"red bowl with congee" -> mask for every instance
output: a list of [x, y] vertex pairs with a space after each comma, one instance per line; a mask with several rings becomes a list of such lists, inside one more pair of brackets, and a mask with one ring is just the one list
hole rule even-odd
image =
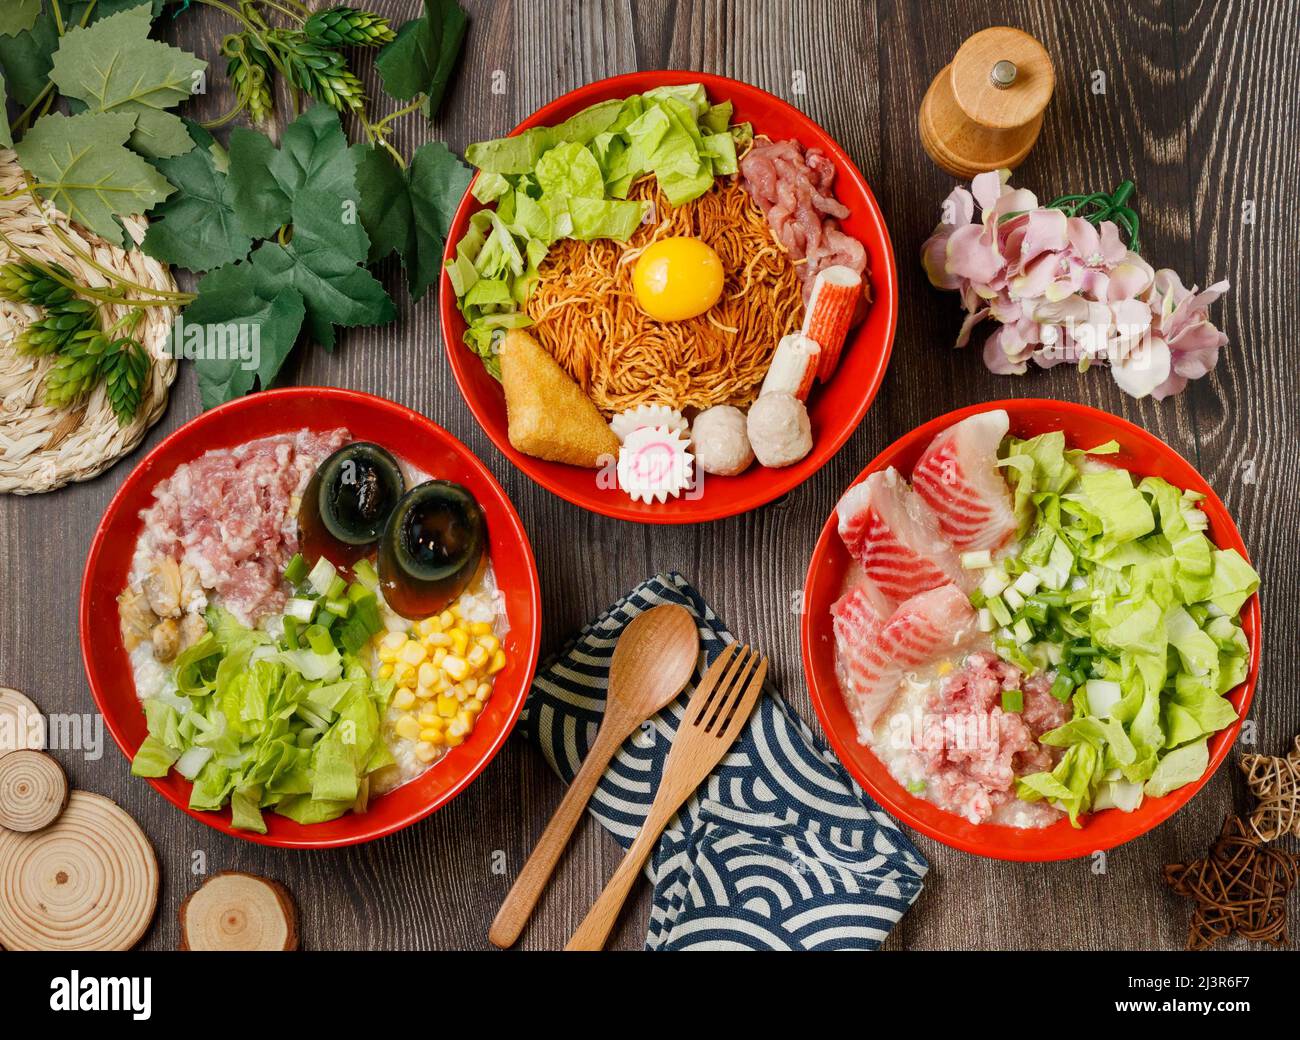
[[[897, 320], [898, 293], [895, 259], [883, 215], [863, 175], [832, 135], [792, 105], [748, 83], [687, 69], [631, 73], [600, 80], [567, 93], [536, 111], [511, 132], [512, 137], [534, 127], [554, 125], [597, 102], [624, 98], [660, 86], [702, 83], [712, 102], [732, 101], [735, 122], [751, 121], [755, 133], [779, 140], [794, 138], [806, 148], [816, 146], [835, 164], [834, 194], [850, 211], [841, 228], [865, 246], [872, 303], [862, 323], [851, 331], [833, 378], [816, 388], [807, 402], [814, 440], [811, 452], [792, 466], [776, 469], [754, 465], [738, 476], [709, 476], [700, 486], [662, 504], [635, 501], [607, 481], [598, 481], [596, 471], [538, 459], [515, 449], [509, 439], [504, 390], [462, 338], [466, 327], [446, 270], [441, 278], [439, 306], [441, 332], [453, 374], [472, 413], [496, 446], [514, 466], [554, 494], [591, 512], [642, 523], [694, 523], [738, 515], [766, 504], [799, 486], [829, 461], [860, 424], [880, 388], [890, 358]], [[444, 260], [451, 260], [473, 214], [484, 207], [467, 191], [448, 232]]]
[[417, 471], [464, 485], [478, 501], [486, 518], [487, 550], [509, 626], [501, 639], [507, 662], [468, 737], [418, 776], [371, 800], [365, 810], [320, 823], [302, 824], [266, 810], [266, 835], [231, 827], [231, 810], [197, 811], [189, 809], [191, 786], [174, 768], [165, 776], [148, 780], [166, 799], [201, 822], [233, 836], [261, 844], [289, 848], [324, 848], [355, 844], [383, 837], [422, 819], [462, 792], [496, 755], [519, 717], [536, 665], [540, 634], [540, 599], [538, 575], [527, 534], [511, 502], [490, 472], [462, 443], [421, 414], [390, 401], [359, 392], [325, 387], [303, 387], [265, 391], [233, 401], [196, 417], [160, 442], [135, 468], [112, 499], [93, 539], [85, 567], [80, 602], [80, 639], [90, 689], [114, 739], [131, 760], [147, 735], [146, 721], [120, 628], [117, 597], [128, 584], [134, 549], [144, 526], [140, 512], [153, 504], [153, 489], [182, 466], [215, 449], [231, 448], [266, 436], [303, 430], [322, 432], [346, 426], [352, 440], [379, 443]]
[[[1050, 861], [1083, 856], [1122, 844], [1153, 829], [1192, 799], [1226, 758], [1250, 706], [1258, 676], [1261, 630], [1259, 596], [1249, 596], [1239, 618], [1250, 648], [1245, 680], [1225, 695], [1237, 712], [1237, 721], [1209, 736], [1209, 765], [1197, 779], [1161, 797], [1146, 797], [1134, 812], [1108, 808], [1084, 815], [1077, 829], [1064, 817], [1044, 827], [1025, 828], [986, 822], [976, 824], [904, 788], [869, 745], [861, 743], [838, 677], [831, 607], [840, 598], [854, 563], [838, 531], [837, 513], [831, 513], [816, 543], [806, 578], [801, 633], [803, 663], [814, 708], [834, 751], [853, 776], [893, 815], [931, 838], [966, 852], [1012, 861]], [[1207, 536], [1219, 549], [1234, 549], [1249, 560], [1245, 545], [1226, 507], [1201, 475], [1168, 445], [1138, 426], [1092, 407], [1060, 401], [1020, 399], [975, 405], [940, 416], [905, 435], [876, 457], [854, 481], [854, 487], [872, 474], [894, 466], [905, 478], [937, 435], [961, 420], [1000, 408], [1009, 413], [1011, 435], [1024, 438], [1051, 431], [1063, 431], [1068, 448], [1089, 448], [1114, 440], [1120, 452], [1105, 459], [1130, 471], [1135, 477], [1154, 476], [1205, 496], [1199, 506], [1208, 518]]]

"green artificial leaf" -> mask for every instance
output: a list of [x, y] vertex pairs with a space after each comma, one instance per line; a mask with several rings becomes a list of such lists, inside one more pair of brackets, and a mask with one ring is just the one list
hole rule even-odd
[[86, 113], [73, 116], [52, 113], [37, 121], [15, 148], [20, 165], [37, 180], [37, 190], [68, 217], [113, 243], [121, 246], [124, 234], [113, 217], [144, 213], [173, 193], [173, 186], [145, 160], [124, 146], [135, 126], [135, 115], [124, 112]]
[[159, 160], [155, 165], [180, 191], [152, 211], [150, 224], [141, 246], [144, 252], [158, 260], [197, 272], [203, 272], [246, 257], [253, 241], [242, 229], [235, 208], [234, 190], [221, 166], [226, 153], [206, 130], [191, 121], [187, 129], [195, 148], [177, 157]]
[[[12, 37], [0, 35], [0, 64], [8, 80], [12, 97], [20, 106], [28, 106], [47, 88], [53, 55], [60, 43], [60, 36], [49, 4], [45, 4], [31, 28]], [[90, 0], [62, 4], [65, 26], [90, 25], [101, 19], [141, 6], [141, 0], [100, 0], [92, 5]], [[161, 10], [164, 0], [153, 0], [152, 13], [155, 18]], [[13, 0], [2, 0], [7, 6]]]
[[21, 32], [31, 29], [41, 12], [42, 0], [6, 0], [4, 8], [0, 10], [0, 36], [14, 36]]
[[201, 402], [205, 410], [249, 392], [258, 379], [264, 389], [270, 385], [296, 343], [305, 315], [304, 301], [300, 293], [250, 261], [224, 265], [204, 276], [197, 285], [197, 297], [183, 315], [186, 330], [238, 326], [244, 326], [256, 348], [247, 360], [239, 356], [214, 357], [210, 351], [195, 358]]
[[7, 110], [7, 94], [5, 81], [2, 71], [0, 71], [0, 145], [11, 148], [13, 147], [13, 140]]
[[151, 4], [145, 3], [96, 21], [93, 25], [69, 29], [53, 56], [50, 78], [65, 96], [82, 101], [92, 111], [134, 113], [137, 119], [131, 145], [147, 157], [166, 158], [187, 152], [193, 144], [181, 119], [167, 110], [191, 96], [208, 63], [181, 49], [148, 37], [153, 16]]
[[253, 238], [266, 238], [291, 221], [293, 201], [298, 190], [306, 184], [320, 192], [356, 202], [356, 170], [338, 114], [322, 103], [308, 109], [284, 131], [279, 150], [264, 134], [238, 127], [231, 133], [229, 162], [236, 209], [245, 232]]
[[375, 63], [387, 92], [397, 100], [410, 100], [422, 92], [425, 96], [423, 112], [430, 120], [436, 114], [459, 56], [468, 24], [468, 16], [455, 0], [424, 0], [425, 15], [403, 25], [398, 31], [396, 38], [381, 51]]
[[438, 279], [443, 251], [451, 220], [472, 174], [442, 142], [429, 142], [417, 149], [406, 172], [400, 169], [385, 150], [372, 146], [355, 146], [361, 221], [371, 240], [369, 258], [371, 264], [395, 251], [402, 257], [411, 298], [419, 300]]
[[287, 246], [266, 242], [253, 254], [252, 263], [263, 277], [277, 286], [291, 285], [305, 298], [307, 318], [313, 339], [328, 350], [335, 345], [334, 325], [353, 326], [382, 324], [396, 318], [396, 309], [382, 286], [363, 266], [370, 246], [367, 236], [356, 216], [338, 196], [312, 188], [303, 188], [296, 193], [292, 213], [293, 235]]

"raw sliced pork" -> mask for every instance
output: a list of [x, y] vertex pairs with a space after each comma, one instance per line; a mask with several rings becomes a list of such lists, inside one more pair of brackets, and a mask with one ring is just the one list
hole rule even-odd
[[998, 549], [1014, 536], [1017, 526], [1009, 488], [996, 464], [997, 450], [1009, 427], [1009, 417], [1003, 409], [972, 416], [946, 429], [932, 441], [913, 468], [912, 487], [937, 518], [940, 533], [958, 550]]
[[906, 671], [920, 669], [966, 646], [977, 631], [976, 616], [964, 591], [950, 583], [914, 596], [901, 605], [884, 621], [873, 607], [871, 590], [862, 586], [845, 595], [832, 607], [833, 623], [843, 680], [851, 696], [850, 705], [860, 726], [871, 730], [893, 701]]
[[971, 578], [960, 566], [956, 553], [941, 535], [936, 518], [925, 503], [912, 490], [893, 467], [872, 474], [846, 492], [837, 505], [839, 533], [851, 555], [862, 566], [878, 612], [885, 613], [916, 594], [950, 583], [965, 588]]

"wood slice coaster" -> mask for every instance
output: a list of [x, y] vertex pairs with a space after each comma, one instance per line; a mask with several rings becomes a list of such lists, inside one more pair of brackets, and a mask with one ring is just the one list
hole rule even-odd
[[45, 731], [44, 718], [35, 704], [28, 698], [16, 690], [0, 686], [0, 758], [10, 752], [27, 748], [42, 750], [45, 746]]
[[0, 758], [0, 828], [21, 832], [33, 832], [51, 824], [66, 807], [69, 794], [66, 776], [57, 761], [42, 751], [25, 749], [15, 751]]
[[297, 950], [299, 943], [297, 911], [292, 896], [282, 884], [273, 880], [241, 872], [222, 872], [214, 875], [186, 898], [180, 909], [181, 949], [193, 951], [280, 951]]
[[140, 940], [153, 916], [158, 898], [159, 872], [154, 850], [136, 822], [110, 799], [86, 791], [72, 791], [66, 810], [52, 825], [30, 835], [0, 830], [0, 945], [10, 950], [128, 950]]
[[[152, 360], [140, 410], [127, 426], [118, 425], [102, 382], [78, 403], [61, 409], [44, 405], [44, 378], [55, 358], [22, 356], [14, 350], [12, 341], [40, 312], [29, 304], [0, 301], [0, 493], [37, 494], [96, 476], [140, 443], [148, 429], [162, 417], [178, 364], [169, 347], [169, 334], [175, 310], [169, 307], [150, 307], [137, 335]], [[125, 251], [74, 224], [54, 207], [38, 208], [12, 150], [0, 148], [0, 228], [22, 251], [46, 264], [59, 263], [81, 284], [102, 289], [109, 282], [96, 264], [136, 283], [174, 292], [176, 285], [168, 267], [137, 249]], [[148, 224], [141, 216], [121, 220], [129, 239], [141, 241]], [[127, 313], [122, 306], [100, 306], [101, 321], [107, 329]], [[0, 264], [16, 259], [18, 255], [0, 241]]]

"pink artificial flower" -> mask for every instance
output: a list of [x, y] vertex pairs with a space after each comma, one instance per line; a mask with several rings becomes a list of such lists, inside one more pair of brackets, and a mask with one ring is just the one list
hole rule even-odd
[[958, 292], [966, 314], [955, 345], [966, 346], [976, 325], [991, 318], [998, 326], [986, 339], [982, 353], [987, 367], [997, 374], [1024, 374], [1030, 359], [1044, 369], [1070, 360], [1082, 369], [1107, 362], [1118, 385], [1133, 397], [1165, 397], [1212, 371], [1227, 337], [1208, 320], [1208, 308], [1229, 288], [1226, 282], [1215, 283], [1203, 292], [1186, 289], [1173, 271], [1156, 271], [1125, 244], [1114, 221], [1092, 222], [1041, 206], [1033, 192], [1010, 187], [1007, 169], [976, 175], [968, 190], [959, 186], [945, 199], [943, 218], [922, 247], [922, 262], [932, 285]]

